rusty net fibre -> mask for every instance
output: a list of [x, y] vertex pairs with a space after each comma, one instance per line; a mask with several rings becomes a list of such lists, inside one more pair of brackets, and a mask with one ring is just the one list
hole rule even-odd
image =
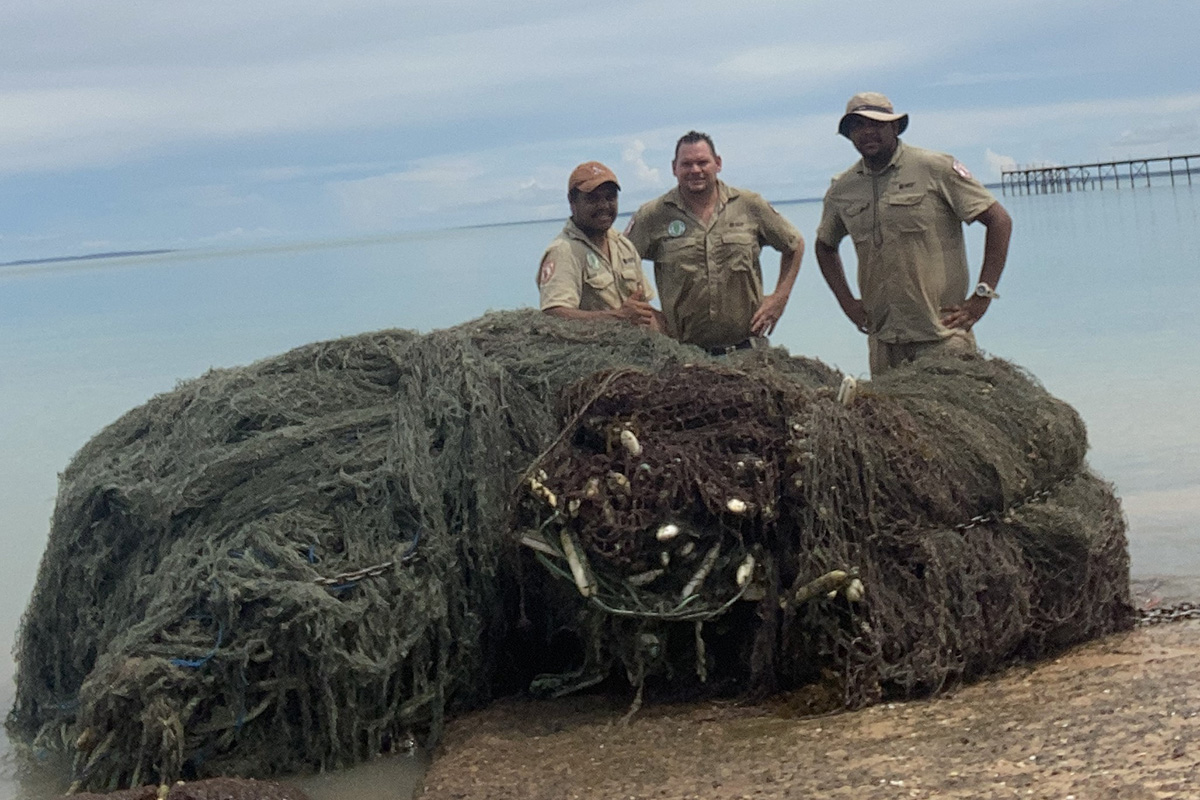
[[600, 369], [633, 365], [652, 371], [699, 352], [626, 326], [566, 324], [535, 311], [493, 313], [459, 327], [422, 336], [408, 331], [386, 331], [309, 345], [243, 368], [214, 370], [129, 412], [86, 443], [63, 474], [49, 540], [16, 648], [17, 698], [7, 723], [15, 738], [69, 756], [79, 788], [103, 789], [218, 775], [260, 776], [295, 770], [333, 768], [371, 757], [409, 737], [435, 741], [445, 713], [482, 704], [510, 669], [505, 650], [521, 567], [509, 528], [511, 492], [518, 476], [560, 430], [554, 406], [561, 388]]
[[[568, 426], [554, 447], [530, 469], [521, 488], [517, 527], [547, 569], [573, 585], [591, 609], [589, 659], [622, 661], [633, 681], [660, 674], [715, 685], [732, 674], [757, 693], [834, 677], [842, 704], [855, 708], [882, 697], [928, 693], [1006, 664], [1132, 624], [1124, 520], [1111, 488], [1087, 470], [1085, 429], [1078, 415], [1021, 370], [1002, 360], [973, 357], [925, 360], [859, 387], [857, 398], [841, 403], [827, 376], [804, 368], [804, 359], [783, 361], [752, 352], [718, 365], [676, 366], [654, 373], [624, 369], [588, 377], [565, 392], [562, 412]], [[570, 681], [546, 684], [549, 689], [570, 690]]]

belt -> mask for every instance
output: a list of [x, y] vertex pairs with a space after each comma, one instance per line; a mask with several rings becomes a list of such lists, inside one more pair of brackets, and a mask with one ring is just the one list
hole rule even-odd
[[710, 355], [717, 356], [724, 356], [738, 350], [753, 349], [764, 347], [766, 343], [765, 337], [751, 337], [733, 345], [716, 347], [711, 347], [705, 348]]

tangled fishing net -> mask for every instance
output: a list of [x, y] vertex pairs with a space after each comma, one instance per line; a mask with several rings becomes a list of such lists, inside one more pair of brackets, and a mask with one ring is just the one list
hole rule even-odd
[[25, 742], [72, 756], [77, 787], [104, 789], [216, 775], [257, 775], [345, 766], [416, 739], [435, 741], [445, 716], [525, 685], [556, 693], [597, 682], [622, 665], [639, 690], [650, 680], [768, 690], [837, 674], [849, 707], [889, 694], [918, 693], [1130, 624], [1123, 517], [1109, 487], [1087, 472], [1084, 429], [1075, 413], [1010, 364], [982, 359], [939, 361], [870, 383], [848, 405], [835, 397], [841, 375], [814, 361], [761, 350], [719, 363], [689, 347], [621, 325], [585, 326], [524, 311], [499, 313], [431, 335], [387, 331], [310, 345], [241, 369], [215, 370], [126, 414], [91, 440], [63, 473], [49, 542], [17, 644], [17, 698], [7, 724]]
[[836, 677], [844, 706], [856, 707], [887, 697], [927, 693], [996, 668], [1016, 657], [1032, 657], [1132, 624], [1124, 520], [1114, 494], [1084, 464], [1087, 436], [1078, 415], [1009, 362], [975, 357], [925, 360], [846, 393], [751, 354], [735, 364], [674, 365], [655, 373], [625, 368], [590, 376], [564, 393], [566, 428], [555, 446], [530, 468], [519, 499], [518, 530], [546, 567], [574, 585], [592, 608], [586, 624], [593, 664], [557, 683], [552, 675], [543, 680], [549, 691], [570, 690], [620, 660], [639, 689], [648, 677], [667, 675], [673, 683], [736, 674], [754, 693]]

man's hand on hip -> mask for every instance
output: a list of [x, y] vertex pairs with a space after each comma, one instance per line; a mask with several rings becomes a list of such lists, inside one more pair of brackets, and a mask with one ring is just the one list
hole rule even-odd
[[763, 301], [751, 320], [751, 332], [757, 336], [763, 336], [770, 335], [774, 330], [785, 309], [788, 300], [788, 296], [774, 293], [764, 297]]

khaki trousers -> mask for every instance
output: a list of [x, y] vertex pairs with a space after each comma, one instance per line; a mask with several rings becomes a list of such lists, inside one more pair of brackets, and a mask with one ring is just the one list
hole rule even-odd
[[952, 329], [950, 335], [942, 339], [931, 341], [890, 343], [878, 341], [874, 336], [868, 336], [870, 373], [874, 378], [890, 369], [932, 353], [961, 353], [978, 351], [973, 333], [960, 329]]

